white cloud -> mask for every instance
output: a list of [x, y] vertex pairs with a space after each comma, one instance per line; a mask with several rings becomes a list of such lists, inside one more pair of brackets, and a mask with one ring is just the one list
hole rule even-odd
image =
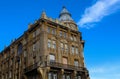
[[119, 72], [120, 68], [120, 64], [110, 63], [109, 64], [103, 65], [102, 64], [96, 67], [91, 67], [89, 70], [90, 74], [90, 78], [93, 79], [110, 79], [114, 78], [115, 79], [119, 79], [120, 77], [120, 70]]
[[89, 28], [93, 27], [95, 23], [101, 21], [102, 18], [108, 15], [111, 15], [109, 14], [116, 12], [119, 8], [120, 10], [120, 0], [98, 0], [97, 2], [88, 8], [86, 8], [84, 14], [83, 13], [82, 17], [77, 24], [81, 27]]

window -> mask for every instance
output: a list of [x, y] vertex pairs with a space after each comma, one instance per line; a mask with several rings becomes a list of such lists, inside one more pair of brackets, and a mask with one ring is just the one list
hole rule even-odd
[[71, 79], [70, 76], [70, 74], [64, 74], [62, 79]]
[[63, 79], [65, 79], [65, 75], [63, 75]]
[[52, 74], [50, 73], [48, 73], [48, 79], [52, 79]]
[[9, 78], [13, 77], [12, 76], [12, 72], [10, 70], [9, 74]]
[[27, 55], [26, 51], [24, 51], [24, 57], [28, 56]]
[[79, 60], [74, 60], [74, 64], [75, 66], [79, 66], [78, 61]]
[[33, 34], [33, 39], [36, 35], [36, 31], [34, 31]]
[[37, 29], [36, 32], [36, 36], [39, 35], [40, 31], [40, 29]]
[[65, 44], [65, 51], [68, 52], [68, 46], [69, 45]]
[[60, 31], [60, 38], [62, 35], [62, 31]]
[[50, 57], [50, 61], [55, 61], [55, 55], [50, 54], [49, 57]]
[[74, 41], [77, 41], [76, 36], [74, 36]]
[[22, 44], [19, 44], [18, 47], [18, 55], [22, 53]]
[[53, 28], [52, 30], [52, 34], [56, 34], [56, 29]]
[[81, 75], [80, 77], [79, 75], [77, 79], [81, 79]]
[[53, 79], [57, 79], [57, 74], [53, 74]]
[[10, 62], [10, 66], [12, 66], [13, 59], [11, 59]]
[[52, 47], [51, 46], [51, 40], [48, 39], [48, 48]]
[[67, 36], [66, 32], [64, 32], [64, 38], [68, 37]]
[[61, 49], [63, 52], [64, 48], [63, 43], [61, 43]]
[[64, 57], [63, 58], [63, 64], [68, 64], [68, 59]]
[[73, 36], [71, 35], [70, 39], [73, 41]]
[[53, 45], [52, 48], [56, 49], [56, 41], [53, 41]]
[[66, 79], [70, 79], [70, 75], [68, 75], [67, 74]]
[[47, 32], [50, 33], [50, 29], [52, 28], [48, 27]]
[[33, 51], [37, 50], [36, 49], [36, 44], [33, 44]]
[[72, 54], [74, 54], [74, 46], [72, 46]]
[[57, 73], [49, 72], [48, 75], [48, 79], [57, 79]]
[[78, 48], [76, 46], [76, 54], [80, 54], [78, 52]]

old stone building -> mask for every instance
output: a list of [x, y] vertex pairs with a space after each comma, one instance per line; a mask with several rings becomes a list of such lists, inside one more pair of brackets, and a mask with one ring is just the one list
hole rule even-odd
[[84, 64], [83, 50], [84, 46], [84, 40], [82, 40], [81, 32], [79, 32], [76, 24], [72, 18], [71, 15], [65, 7], [64, 6], [59, 16], [59, 19], [54, 19], [47, 17], [46, 13], [44, 12], [42, 13], [40, 18], [32, 24], [30, 24], [28, 30], [24, 32], [24, 33], [22, 36], [15, 40], [7, 47], [0, 53], [0, 79], [89, 79], [89, 74]]

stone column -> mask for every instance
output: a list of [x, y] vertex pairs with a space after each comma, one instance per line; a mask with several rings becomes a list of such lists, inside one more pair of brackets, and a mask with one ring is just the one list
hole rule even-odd
[[40, 66], [37, 70], [41, 78], [42, 79], [48, 79], [48, 73], [50, 69], [50, 67], [40, 68]]
[[71, 79], [75, 79], [77, 73], [78, 72], [74, 71], [73, 72], [71, 75]]
[[40, 54], [43, 55], [47, 55], [47, 33], [46, 29], [47, 25], [46, 24], [48, 23], [44, 22], [41, 24], [41, 28], [40, 39]]
[[60, 69], [62, 70], [58, 73], [58, 79], [63, 79], [64, 69]]

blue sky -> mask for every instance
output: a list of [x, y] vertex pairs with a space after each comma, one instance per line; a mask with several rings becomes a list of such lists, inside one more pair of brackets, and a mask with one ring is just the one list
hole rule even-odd
[[85, 62], [88, 69], [89, 70], [91, 79], [119, 79], [120, 77], [120, 50], [120, 0], [1, 0], [0, 3], [0, 29], [1, 27], [0, 36], [0, 52], [4, 47], [5, 45], [9, 45], [11, 40], [17, 38], [21, 35], [22, 35], [25, 30], [27, 30], [28, 26], [29, 23], [33, 23], [36, 19], [39, 19], [42, 11], [46, 11], [47, 16], [55, 18], [58, 18], [60, 12], [63, 6], [67, 6], [66, 7], [72, 15], [73, 20], [78, 24], [79, 29], [82, 33], [83, 38], [85, 41], [85, 47], [84, 52]]

